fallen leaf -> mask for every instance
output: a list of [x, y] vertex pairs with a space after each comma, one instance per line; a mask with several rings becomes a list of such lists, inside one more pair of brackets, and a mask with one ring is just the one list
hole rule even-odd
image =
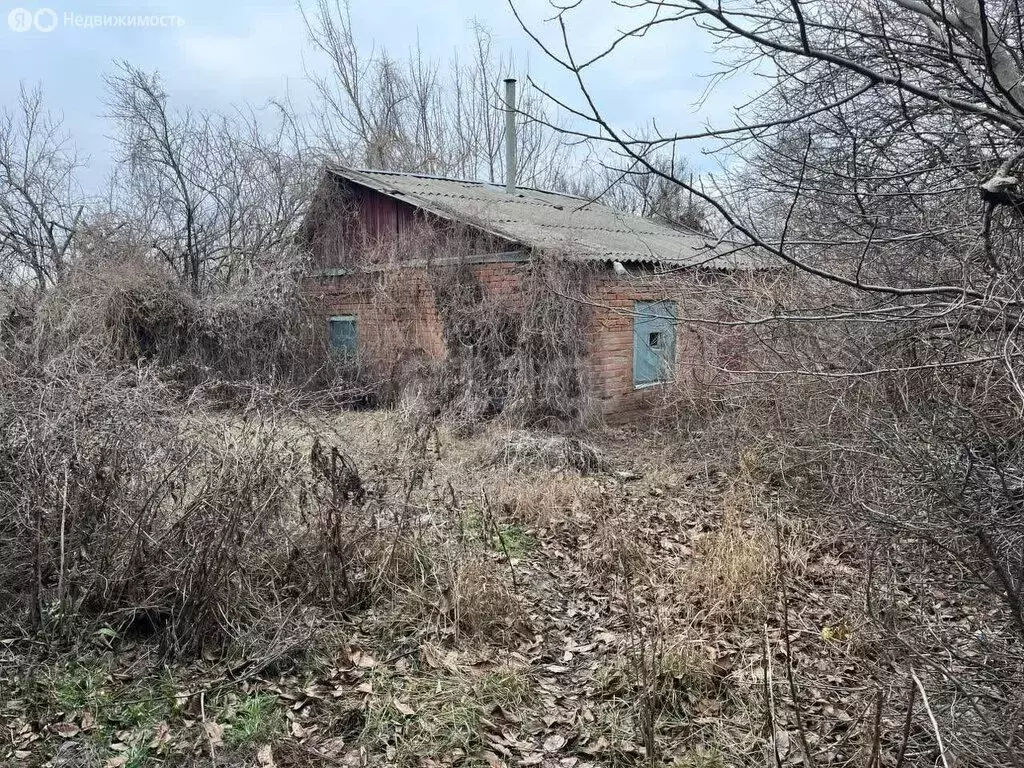
[[549, 737], [544, 741], [543, 746], [545, 752], [556, 752], [565, 746], [568, 740], [563, 736], [559, 734], [556, 734]]
[[320, 743], [317, 751], [326, 758], [336, 758], [341, 755], [345, 748], [345, 741], [343, 737], [332, 737]]
[[786, 757], [790, 749], [790, 738], [788, 732], [780, 729], [775, 732], [775, 747], [777, 752], [780, 757]]
[[121, 756], [110, 757], [104, 764], [104, 768], [123, 768], [128, 762], [130, 758], [126, 755], [119, 755]]
[[276, 764], [273, 755], [271, 745], [265, 745], [260, 747], [257, 753], [257, 763], [263, 768], [276, 768]]
[[356, 666], [367, 669], [372, 668], [377, 664], [376, 660], [370, 655], [357, 650], [350, 653], [350, 659]]
[[397, 699], [393, 702], [396, 710], [403, 715], [408, 716], [412, 716], [416, 714], [416, 711], [409, 705]]
[[55, 725], [53, 727], [54, 732], [62, 738], [68, 739], [77, 736], [81, 731], [78, 725], [68, 722], [63, 722]]
[[170, 740], [170, 725], [166, 722], [161, 722], [157, 727], [153, 739], [148, 743], [149, 748], [160, 750], [166, 746]]
[[421, 652], [424, 661], [431, 669], [437, 669], [445, 665], [444, 657], [430, 643], [426, 643], [421, 646]]
[[213, 721], [206, 721], [202, 724], [212, 746], [223, 746], [224, 726], [220, 725]]

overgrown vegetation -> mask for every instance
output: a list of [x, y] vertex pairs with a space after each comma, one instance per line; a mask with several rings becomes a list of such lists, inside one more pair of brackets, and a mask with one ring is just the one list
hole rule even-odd
[[[378, 403], [395, 404], [405, 399], [418, 400], [427, 411], [468, 431], [499, 415], [511, 423], [532, 427], [576, 430], [596, 421], [587, 363], [591, 315], [585, 295], [596, 267], [540, 253], [525, 263], [481, 264], [473, 257], [502, 247], [470, 228], [422, 224], [397, 239], [352, 235], [345, 262], [352, 271], [344, 286], [346, 305], [364, 308], [367, 320], [359, 348], [362, 379], [372, 383]], [[329, 234], [320, 233], [312, 248], [328, 247], [320, 238], [333, 242]], [[343, 210], [330, 213], [336, 223], [352, 217]], [[499, 282], [488, 285], [489, 276]], [[359, 222], [350, 223], [359, 232]]]
[[447, 355], [438, 382], [439, 405], [448, 415], [469, 425], [499, 413], [522, 425], [570, 428], [585, 425], [594, 415], [589, 399], [586, 365], [588, 330], [587, 304], [579, 299], [586, 291], [588, 268], [562, 260], [538, 258], [515, 273], [519, 284], [513, 289], [485, 290], [466, 264], [434, 270], [432, 284]]
[[[947, 413], [948, 442], [936, 442], [923, 408], [956, 391], [950, 377], [919, 377], [910, 398], [906, 380], [871, 378], [856, 387], [816, 377], [767, 385], [719, 380], [724, 399], [690, 419], [685, 412], [700, 386], [665, 400], [683, 421], [651, 435], [604, 431], [558, 436], [508, 428], [508, 418], [486, 421], [423, 405], [429, 386], [382, 413], [337, 412], [352, 390], [319, 384], [338, 373], [304, 327], [301, 306], [262, 327], [269, 360], [247, 350], [244, 334], [224, 333], [209, 347], [179, 319], [206, 317], [219, 302], [178, 291], [158, 273], [117, 267], [123, 279], [107, 279], [101, 265], [46, 297], [4, 330], [0, 489], [6, 546], [0, 569], [11, 703], [3, 712], [13, 734], [9, 755], [42, 762], [70, 755], [83, 765], [179, 764], [206, 758], [325, 764], [366, 751], [396, 765], [415, 765], [428, 753], [445, 763], [565, 760], [607, 764], [753, 765], [773, 761], [928, 763], [937, 731], [946, 750], [966, 750], [979, 731], [1003, 734], [984, 753], [992, 765], [1014, 745], [1015, 733], [994, 726], [1020, 693], [1015, 613], [1014, 443], [993, 439], [1005, 416]], [[862, 416], [887, 407], [903, 427], [895, 435]], [[510, 399], [515, 376], [475, 369]], [[904, 478], [902, 488], [882, 489], [876, 477]], [[781, 392], [801, 392], [800, 406], [787, 406]], [[146, 317], [123, 309], [138, 296]], [[224, 398], [225, 381], [247, 396]], [[553, 389], [555, 404], [570, 402], [565, 389]], [[500, 348], [515, 361], [519, 339]], [[909, 660], [914, 694], [901, 680]], [[954, 439], [976, 447], [949, 454]], [[976, 576], [965, 584], [951, 564]], [[160, 330], [149, 347], [144, 328]]]
[[[364, 341], [373, 370], [327, 354], [323, 324], [302, 283], [309, 258], [337, 255], [338, 229], [301, 256], [293, 247], [314, 171], [313, 141], [284, 108], [275, 119], [173, 110], [157, 78], [124, 63], [106, 80], [120, 154], [110, 196], [94, 206], [76, 186], [77, 155], [36, 91], [0, 117], [0, 627], [0, 760], [47, 766], [254, 765], [847, 766], [1019, 766], [1024, 748], [1024, 564], [1020, 362], [1021, 182], [1021, 10], [1015, 2], [678, 2], [674, 19], [654, 0], [621, 10], [650, 12], [620, 42], [642, 43], [645, 27], [695, 19], [741, 59], [770, 62], [771, 83], [731, 127], [695, 138], [728, 141], [741, 155], [717, 190], [694, 180], [672, 147], [685, 138], [618, 132], [587, 89], [585, 69], [629, 47], [560, 62], [585, 93], [577, 139], [611, 143], [606, 170], [577, 184], [647, 215], [721, 235], [723, 246], [774, 257], [778, 270], [739, 277], [698, 272], [677, 301], [687, 376], [661, 390], [655, 419], [619, 431], [592, 425], [587, 374], [590, 270], [547, 253], [515, 267], [509, 290], [491, 291], [467, 257], [496, 251], [489, 237], [443, 226], [345, 251], [365, 309], [384, 319]], [[324, 144], [351, 162], [499, 177], [500, 105], [490, 96], [495, 64], [483, 29], [474, 65], [440, 88], [435, 71], [375, 54], [363, 65], [344, 6], [320, 3], [305, 21], [340, 82], [319, 81]], [[536, 96], [522, 98], [525, 178], [567, 185], [561, 161], [570, 153]], [[425, 289], [438, 333], [424, 333], [404, 292]], [[399, 259], [421, 262], [422, 271], [394, 269]], [[371, 402], [385, 406], [375, 413], [344, 410]]]

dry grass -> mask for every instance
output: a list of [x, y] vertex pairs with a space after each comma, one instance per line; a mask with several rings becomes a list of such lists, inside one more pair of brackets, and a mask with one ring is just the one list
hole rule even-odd
[[592, 479], [573, 474], [555, 474], [545, 471], [535, 472], [518, 472], [495, 478], [493, 495], [491, 501], [504, 520], [534, 528], [546, 528], [556, 523], [573, 519], [586, 514], [593, 514], [600, 509], [605, 499], [600, 485]]
[[478, 549], [481, 544], [465, 549], [450, 547], [442, 543], [427, 544], [420, 538], [415, 556], [416, 578], [396, 580], [380, 591], [382, 598], [390, 595], [383, 607], [394, 630], [412, 632], [429, 630], [457, 640], [463, 638], [481, 638], [501, 644], [511, 642], [526, 631], [526, 614], [519, 595], [513, 589], [509, 570], [495, 555]]
[[419, 766], [427, 755], [441, 764], [474, 763], [488, 749], [487, 736], [494, 727], [490, 720], [499, 711], [517, 712], [527, 705], [535, 685], [530, 670], [521, 666], [483, 664], [466, 667], [446, 658], [434, 668], [427, 662], [398, 676], [382, 674], [374, 676], [372, 682], [375, 693], [370, 705], [363, 737], [367, 746], [373, 746], [387, 755], [389, 763], [399, 766]]
[[777, 559], [771, 516], [772, 509], [748, 481], [730, 483], [721, 500], [721, 509], [712, 529], [701, 535], [695, 541], [692, 565], [681, 574], [679, 586], [709, 619], [736, 621], [761, 619], [775, 596]]

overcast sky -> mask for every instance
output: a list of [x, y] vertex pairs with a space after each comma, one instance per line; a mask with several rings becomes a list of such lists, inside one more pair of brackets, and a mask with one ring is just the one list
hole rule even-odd
[[[111, 125], [104, 117], [103, 75], [115, 60], [123, 59], [147, 70], [158, 70], [175, 105], [224, 109], [243, 102], [256, 105], [287, 97], [300, 108], [311, 94], [304, 77], [306, 68], [322, 69], [324, 64], [310, 47], [296, 0], [0, 0], [0, 104], [13, 105], [20, 82], [42, 85], [49, 107], [62, 113], [80, 148], [92, 159], [85, 183], [98, 190], [109, 167]], [[707, 122], [731, 122], [731, 108], [742, 101], [744, 85], [735, 79], [717, 87], [703, 104], [697, 105], [716, 66], [712, 42], [694, 28], [669, 24], [642, 40], [632, 41], [592, 75], [600, 102], [617, 125], [630, 129], [656, 119], [662, 131], [694, 130]], [[386, 47], [393, 53], [405, 53], [418, 43], [429, 56], [445, 60], [471, 41], [470, 20], [477, 19], [493, 30], [497, 49], [510, 49], [527, 62], [532, 75], [563, 98], [576, 96], [571, 82], [526, 38], [503, 0], [352, 0], [353, 21], [360, 44]], [[586, 0], [570, 19], [572, 39], [584, 50], [596, 50], [627, 20], [608, 0]], [[69, 16], [176, 16], [164, 27], [76, 26]], [[517, 0], [523, 14], [549, 40], [557, 31], [543, 21], [552, 15], [546, 0]], [[712, 170], [715, 158], [702, 157], [696, 147], [688, 154], [697, 170]], [[16, 15], [18, 8], [32, 13]]]

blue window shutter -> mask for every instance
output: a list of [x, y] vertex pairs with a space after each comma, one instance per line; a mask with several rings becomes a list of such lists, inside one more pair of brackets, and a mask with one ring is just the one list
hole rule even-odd
[[329, 342], [332, 350], [347, 358], [354, 358], [358, 351], [358, 319], [354, 316], [337, 316], [329, 318]]
[[674, 378], [676, 354], [676, 310], [675, 301], [637, 301], [634, 306], [634, 348], [633, 363], [634, 385], [639, 386], [669, 381]]

